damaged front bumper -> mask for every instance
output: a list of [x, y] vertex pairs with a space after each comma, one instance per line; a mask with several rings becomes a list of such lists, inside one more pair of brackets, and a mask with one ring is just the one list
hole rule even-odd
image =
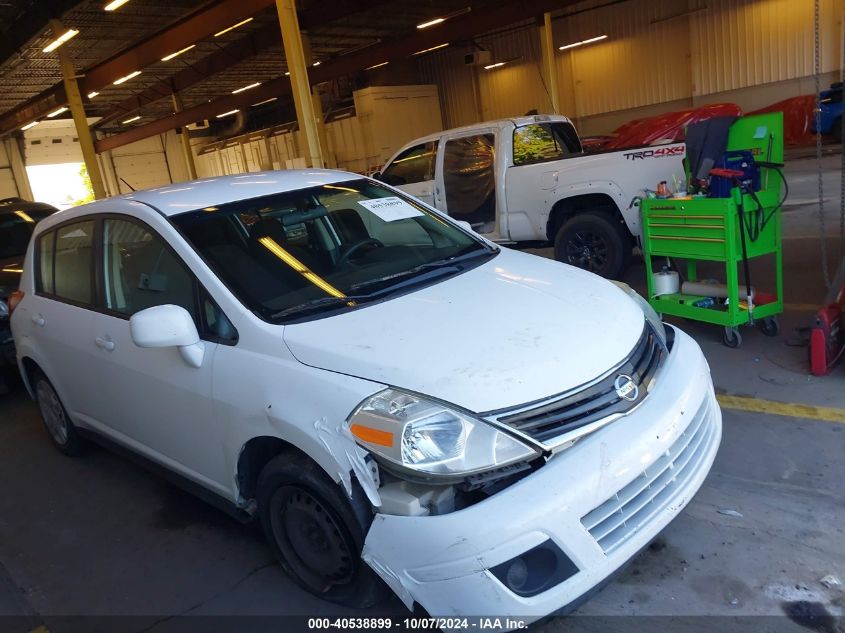
[[708, 366], [696, 342], [677, 330], [674, 346], [648, 398], [638, 409], [554, 456], [538, 471], [473, 506], [444, 515], [411, 517], [377, 514], [366, 538], [362, 558], [380, 575], [410, 609], [416, 601], [433, 616], [517, 616], [529, 621], [559, 611], [593, 589], [630, 559], [676, 517], [701, 486], [715, 458], [721, 436], [721, 414], [714, 395]]

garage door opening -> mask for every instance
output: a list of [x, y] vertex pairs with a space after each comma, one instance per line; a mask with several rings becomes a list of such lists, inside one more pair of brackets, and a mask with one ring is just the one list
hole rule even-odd
[[48, 203], [60, 209], [64, 209], [95, 200], [87, 169], [84, 163], [78, 162], [44, 165], [30, 165], [26, 168], [35, 201]]

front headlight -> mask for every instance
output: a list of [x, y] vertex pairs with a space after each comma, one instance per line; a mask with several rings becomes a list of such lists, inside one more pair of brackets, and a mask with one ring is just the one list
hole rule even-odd
[[449, 478], [461, 478], [466, 475], [503, 466], [535, 457], [539, 453], [526, 444], [486, 423], [461, 412], [417, 395], [394, 389], [387, 389], [365, 400], [350, 416], [347, 423], [350, 431], [363, 446], [386, 461], [386, 466], [394, 465], [403, 471], [417, 473], [424, 477]]
[[665, 345], [666, 341], [666, 333], [664, 324], [657, 313], [648, 301], [627, 284], [623, 282], [612, 280], [613, 283], [631, 297], [640, 307], [643, 312], [646, 319], [652, 327], [663, 344]]

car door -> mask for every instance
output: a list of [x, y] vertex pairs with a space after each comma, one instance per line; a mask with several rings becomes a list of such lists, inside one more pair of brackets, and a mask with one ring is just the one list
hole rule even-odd
[[23, 321], [22, 336], [33, 338], [33, 346], [38, 352], [38, 364], [55, 387], [71, 417], [77, 424], [88, 425], [95, 421], [98, 393], [84, 368], [89, 367], [96, 359], [96, 349], [91, 344], [97, 314], [94, 310], [93, 253], [95, 223], [91, 218], [64, 223], [39, 235], [35, 244], [35, 295], [27, 304], [28, 313]]
[[492, 131], [483, 131], [445, 139], [442, 155], [442, 175], [445, 203], [445, 211], [454, 219], [467, 222], [480, 234], [496, 234], [497, 220], [496, 134]]
[[99, 234], [98, 269], [102, 287], [102, 312], [96, 320], [94, 343], [99, 355], [95, 378], [100, 395], [98, 415], [114, 438], [153, 459], [201, 483], [224, 492], [220, 440], [221, 428], [215, 416], [211, 393], [213, 359], [218, 343], [206, 340], [203, 363], [197, 369], [184, 361], [177, 348], [141, 348], [134, 343], [130, 331], [130, 317], [138, 311], [158, 305], [171, 304], [183, 307], [193, 316], [199, 331], [203, 331], [205, 319], [201, 313], [210, 300], [199, 300], [201, 290], [194, 275], [162, 236], [145, 223], [126, 216], [103, 217]]
[[406, 192], [431, 206], [435, 205], [434, 193], [435, 187], [435, 161], [437, 153], [438, 142], [436, 140], [422, 143], [414, 146], [403, 151], [392, 160], [383, 171], [381, 175], [381, 180]]

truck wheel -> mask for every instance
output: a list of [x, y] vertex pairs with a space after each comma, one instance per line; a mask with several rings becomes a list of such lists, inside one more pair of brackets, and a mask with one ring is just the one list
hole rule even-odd
[[342, 489], [325, 474], [317, 464], [303, 456], [286, 453], [273, 458], [263, 469], [258, 480], [258, 506], [264, 533], [283, 569], [299, 586], [322, 599], [349, 607], [363, 608], [374, 605], [384, 597], [386, 588], [382, 581], [360, 558], [366, 534], [373, 516], [364, 494], [358, 487], [354, 489], [357, 498], [350, 500]]
[[618, 279], [628, 264], [632, 249], [620, 224], [607, 214], [596, 212], [587, 212], [576, 215], [568, 220], [559, 228], [554, 241], [555, 258], [559, 261], [584, 269], [609, 279]]
[[37, 403], [39, 407], [42, 419], [53, 443], [59, 451], [69, 456], [75, 456], [80, 453], [83, 442], [77, 432], [75, 427], [68, 417], [66, 410], [50, 382], [41, 371], [35, 371], [33, 385]]

